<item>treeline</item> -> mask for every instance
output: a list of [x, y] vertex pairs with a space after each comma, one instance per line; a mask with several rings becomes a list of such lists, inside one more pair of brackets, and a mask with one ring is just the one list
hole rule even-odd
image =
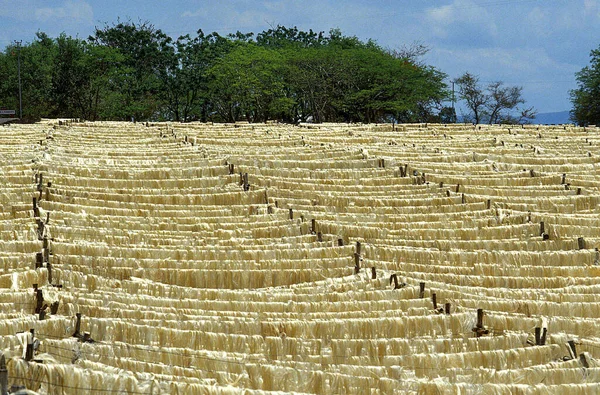
[[239, 32], [225, 36], [216, 33], [206, 34], [199, 30], [195, 36], [187, 35], [174, 39], [150, 24], [126, 22], [96, 28], [94, 34], [86, 39], [74, 38], [63, 34], [54, 39], [40, 32], [33, 41], [22, 46], [10, 45], [0, 55], [0, 106], [18, 110], [18, 84], [17, 65], [20, 51], [23, 111], [24, 118], [57, 117], [80, 118], [88, 120], [158, 120], [231, 122], [241, 120], [252, 122], [275, 120], [292, 123], [307, 121], [322, 122], [450, 122], [456, 119], [453, 110], [443, 105], [448, 96], [445, 74], [419, 60], [425, 49], [417, 45], [403, 50], [389, 50], [370, 40], [366, 42], [335, 29], [326, 34], [280, 26], [257, 34]]

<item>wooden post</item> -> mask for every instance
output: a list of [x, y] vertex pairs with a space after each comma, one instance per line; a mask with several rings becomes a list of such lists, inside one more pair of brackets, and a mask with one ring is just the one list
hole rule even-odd
[[36, 257], [35, 268], [36, 269], [43, 267], [43, 255], [40, 251], [39, 253], [36, 253]]
[[318, 242], [322, 242], [322, 234], [321, 232], [317, 232], [317, 240]]
[[461, 203], [464, 204], [465, 202], [465, 194], [463, 193], [461, 197]]
[[578, 356], [577, 355], [576, 346], [574, 340], [569, 340], [568, 342], [569, 348], [570, 346], [571, 358], [574, 359]]
[[531, 223], [531, 211], [528, 211], [528, 223]]
[[46, 191], [46, 195], [45, 199], [48, 201], [50, 197], [50, 189], [52, 185], [52, 184], [53, 183], [49, 182], [48, 181]]
[[377, 278], [376, 269], [375, 267], [371, 267], [371, 279], [375, 279]]
[[33, 346], [33, 329], [31, 329], [31, 337], [28, 337], [26, 348], [25, 359], [27, 361], [31, 361], [33, 358], [34, 351]]
[[32, 198], [33, 206], [34, 217], [39, 217], [39, 210], [37, 206], [37, 198], [35, 197]]
[[0, 395], [8, 395], [8, 372], [7, 368], [4, 354], [3, 353], [0, 357]]
[[581, 195], [582, 189], [583, 188], [579, 187], [577, 189], [577, 193], [575, 194], [580, 195]]
[[240, 179], [239, 185], [240, 183], [240, 185], [244, 185], [244, 176], [242, 172], [239, 173]]
[[91, 340], [91, 336], [89, 332], [85, 332], [83, 336], [83, 342], [90, 342]]
[[585, 241], [583, 237], [579, 237], [578, 240], [578, 246], [579, 250], [585, 249]]
[[360, 254], [356, 253], [354, 253], [354, 261], [355, 265], [354, 269], [354, 273], [357, 274], [360, 272]]
[[311, 219], [311, 232], [312, 234], [316, 234], [316, 219], [312, 218], [314, 219]]
[[235, 170], [235, 168], [234, 164], [229, 164], [228, 166], [229, 170], [229, 174], [231, 175], [234, 174]]
[[491, 200], [489, 199], [487, 199], [487, 204], [486, 204], [488, 211], [491, 207]]
[[542, 329], [543, 328], [537, 327], [535, 329], [535, 344], [536, 346], [540, 346], [541, 344], [541, 333]]
[[293, 220], [293, 209], [291, 208], [289, 208], [289, 219], [292, 220]]
[[586, 353], [581, 353], [579, 356], [580, 362], [585, 369], [587, 369], [591, 366], [589, 366], [589, 361], [587, 356]]
[[562, 175], [561, 184], [566, 184], [566, 173], [563, 173]]
[[451, 311], [451, 303], [445, 303], [444, 310], [446, 315], [450, 315]]
[[56, 301], [51, 304], [50, 309], [51, 314], [53, 315], [57, 314], [57, 313], [59, 306], [59, 301]]
[[76, 319], [75, 330], [73, 336], [74, 337], [80, 337], [81, 316], [81, 313], [76, 313]]
[[483, 326], [483, 317], [484, 313], [483, 309], [477, 309], [477, 322], [476, 326], [479, 328], [482, 328]]
[[49, 222], [50, 217], [50, 213], [48, 210], [46, 213], [46, 219], [45, 223], [48, 224]]
[[542, 222], [540, 222], [540, 235], [543, 235], [545, 232], [545, 224], [542, 220]]
[[248, 191], [250, 187], [248, 180], [248, 173], [244, 173], [243, 182], [243, 187], [244, 191]]
[[43, 174], [40, 173], [39, 177], [39, 181], [37, 186], [37, 190], [40, 191], [42, 191], [43, 185]]
[[460, 185], [459, 183], [458, 185], [457, 183], [455, 192], [458, 193], [459, 193]]
[[45, 236], [43, 238], [43, 249], [48, 249], [49, 247], [49, 243], [48, 238], [49, 237]]
[[425, 286], [425, 282], [420, 282], [419, 285], [419, 298], [424, 298]]
[[43, 240], [44, 230], [45, 225], [43, 221], [39, 219], [36, 219], [37, 226], [38, 226], [37, 230], [38, 240]]
[[535, 173], [533, 169], [530, 170], [530, 175], [531, 177], [535, 177]]
[[267, 209], [267, 213], [269, 214], [273, 214], [273, 208], [272, 206], [268, 206]]
[[450, 197], [450, 190], [446, 190], [446, 193], [447, 197]]
[[439, 188], [443, 188], [444, 184], [445, 183], [441, 182], [439, 184]]
[[35, 290], [36, 296], [36, 301], [35, 314], [39, 314], [39, 313], [42, 309], [44, 300], [43, 297], [43, 292], [41, 289], [37, 289]]
[[437, 297], [436, 293], [432, 293], [431, 297], [432, 299], [433, 309], [436, 310], [437, 310]]
[[49, 285], [53, 284], [52, 283], [52, 265], [48, 262], [46, 266], [47, 268], [47, 280]]
[[541, 340], [541, 345], [545, 345], [546, 341], [547, 332], [547, 328], [543, 328], [541, 337], [540, 342]]
[[344, 242], [342, 238], [338, 238], [338, 246], [344, 246]]
[[356, 243], [356, 252], [359, 256], [361, 253], [361, 244], [358, 240]]

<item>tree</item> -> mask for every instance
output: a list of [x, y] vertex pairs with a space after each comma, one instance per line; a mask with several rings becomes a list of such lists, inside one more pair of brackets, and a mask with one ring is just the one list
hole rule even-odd
[[[518, 108], [518, 104], [526, 103], [522, 96], [522, 87], [516, 86], [505, 87], [503, 82], [499, 81], [490, 83], [485, 89], [479, 83], [479, 77], [473, 75], [467, 72], [454, 81], [459, 85], [459, 97], [466, 102], [467, 106], [472, 113], [465, 118], [476, 124], [484, 122], [493, 123], [522, 123], [529, 119], [534, 118], [536, 112], [533, 107], [525, 109]], [[514, 111], [520, 112], [520, 117], [515, 117], [512, 113]]]
[[459, 88], [459, 98], [465, 101], [472, 114], [471, 116], [465, 118], [474, 123], [477, 124], [481, 123], [481, 120], [484, 115], [485, 109], [489, 101], [488, 97], [480, 86], [478, 77], [467, 72], [455, 80], [455, 82]]
[[578, 82], [578, 88], [569, 92], [573, 108], [571, 111], [571, 119], [575, 122], [581, 125], [592, 124], [600, 125], [600, 47], [590, 52], [590, 65], [585, 67], [575, 74]]
[[148, 22], [136, 23], [129, 21], [124, 23], [120, 22], [111, 26], [107, 25], [102, 28], [96, 28], [94, 36], [88, 37], [88, 42], [98, 45], [118, 50], [124, 58], [121, 64], [122, 76], [121, 83], [117, 88], [121, 101], [118, 107], [115, 107], [116, 113], [112, 114], [112, 119], [129, 120], [132, 116], [138, 120], [160, 118], [162, 111], [159, 94], [163, 84], [169, 82], [169, 76], [174, 72], [168, 67], [173, 67], [174, 57], [174, 51], [171, 38]]
[[503, 115], [502, 111], [516, 108], [517, 105], [525, 102], [521, 95], [523, 88], [515, 86], [511, 87], [503, 87], [503, 82], [497, 81], [498, 82], [493, 82], [488, 85], [488, 102], [486, 105], [487, 113], [489, 117], [489, 123], [494, 124], [499, 122]]

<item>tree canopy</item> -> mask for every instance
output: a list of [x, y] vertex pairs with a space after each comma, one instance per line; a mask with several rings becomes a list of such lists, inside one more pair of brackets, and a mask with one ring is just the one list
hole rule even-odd
[[[485, 87], [481, 86], [479, 77], [467, 72], [455, 80], [459, 90], [459, 97], [464, 100], [469, 111], [470, 112], [463, 117], [467, 120], [476, 124], [482, 123], [486, 122], [490, 124], [505, 123], [513, 124], [526, 122], [530, 119], [535, 118], [536, 111], [533, 107], [525, 108], [519, 108], [518, 105], [526, 103], [522, 96], [522, 87], [518, 86], [504, 86], [504, 83], [500, 81], [491, 82]], [[512, 114], [516, 111], [517, 115]]]
[[600, 125], [600, 47], [590, 52], [590, 65], [585, 67], [576, 74], [576, 78], [578, 82], [578, 88], [570, 92], [571, 100], [573, 107], [571, 111], [571, 119], [577, 123], [583, 125], [591, 124]]
[[[224, 36], [198, 30], [195, 36], [187, 35], [174, 39], [147, 22], [120, 22], [99, 27], [87, 40], [63, 35], [53, 39], [40, 32], [33, 41], [20, 47], [24, 117], [33, 119], [41, 117], [64, 117], [94, 120], [155, 120], [231, 122], [241, 120], [260, 122], [271, 119], [294, 123], [302, 121], [380, 122], [385, 121], [416, 122], [439, 121], [444, 114], [442, 102], [449, 97], [444, 72], [421, 62], [419, 57], [427, 51], [421, 44], [395, 51], [383, 48], [372, 40], [363, 41], [334, 29], [327, 33], [280, 26], [255, 34], [238, 32]], [[0, 70], [7, 78], [0, 79], [0, 106], [15, 108], [18, 104], [17, 62], [18, 48], [10, 44], [0, 55]]]

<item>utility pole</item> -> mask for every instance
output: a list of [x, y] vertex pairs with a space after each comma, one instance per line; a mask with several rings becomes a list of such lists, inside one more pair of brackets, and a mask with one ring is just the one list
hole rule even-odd
[[21, 45], [22, 41], [15, 41], [16, 46], [17, 44], [18, 56], [18, 78], [19, 100], [19, 117], [21, 120], [22, 116], [22, 98], [21, 77], [21, 72], [20, 68], [21, 64]]
[[455, 106], [455, 81], [452, 81], [452, 107], [454, 110]]

